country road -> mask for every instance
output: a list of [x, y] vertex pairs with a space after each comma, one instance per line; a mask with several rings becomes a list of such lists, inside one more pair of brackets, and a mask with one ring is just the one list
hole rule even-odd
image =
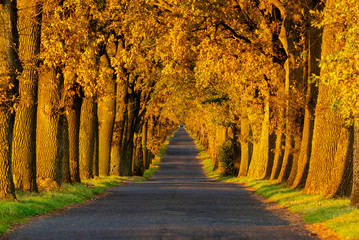
[[203, 239], [311, 239], [318, 239], [308, 233], [300, 221], [294, 221], [284, 209], [269, 210], [267, 205], [260, 200], [244, 187], [236, 184], [217, 182], [206, 177], [197, 156], [198, 152], [193, 141], [184, 129], [180, 129], [171, 140], [159, 171], [155, 174], [151, 180], [144, 182], [134, 182], [111, 189], [110, 194], [88, 205], [71, 209], [63, 214], [44, 218], [38, 221], [28, 224], [10, 235], [8, 239], [67, 239], [84, 239], [88, 240], [95, 239], [190, 239], [196, 240]]

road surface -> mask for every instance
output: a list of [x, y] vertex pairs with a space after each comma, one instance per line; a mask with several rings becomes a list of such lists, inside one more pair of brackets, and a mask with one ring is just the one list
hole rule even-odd
[[38, 221], [28, 224], [23, 228], [17, 230], [10, 235], [9, 239], [64, 239], [68, 240], [73, 239], [147, 239], [191, 239], [195, 240], [204, 239], [305, 239], [317, 239], [308, 232], [299, 221], [292, 221], [285, 210], [268, 210], [268, 205], [262, 202], [244, 187], [236, 184], [217, 182], [206, 177], [197, 156], [198, 151], [193, 141], [184, 129], [179, 129], [171, 141], [159, 170], [150, 181], [142, 182], [134, 182], [111, 189], [110, 194], [88, 205], [72, 209], [58, 216], [47, 217]]

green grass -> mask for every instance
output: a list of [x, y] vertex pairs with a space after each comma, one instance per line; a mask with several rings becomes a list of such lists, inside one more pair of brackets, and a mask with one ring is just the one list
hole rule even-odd
[[69, 205], [74, 204], [81, 203], [95, 195], [104, 192], [105, 188], [123, 183], [125, 181], [119, 177], [118, 178], [113, 177], [101, 178], [85, 181], [81, 184], [79, 183], [71, 185], [64, 184], [60, 189], [46, 192], [37, 193], [21, 192], [17, 192], [17, 200], [0, 200], [0, 235], [6, 232], [12, 224], [25, 222], [27, 218], [31, 216], [42, 215], [52, 211], [57, 210]]
[[284, 186], [284, 185], [271, 182], [267, 180], [260, 180], [247, 177], [222, 177], [219, 172], [213, 171], [212, 160], [208, 158], [202, 146], [196, 141], [203, 163], [204, 169], [208, 176], [219, 181], [241, 183], [254, 189], [256, 193], [263, 196], [271, 201], [279, 204], [284, 207], [288, 208], [291, 212], [296, 213], [303, 217], [306, 224], [322, 224], [331, 229], [342, 238], [353, 239], [359, 239], [359, 209], [349, 206], [350, 200], [346, 198], [338, 198], [328, 199], [320, 195], [309, 195], [304, 193], [303, 190], [293, 190]]
[[17, 200], [0, 200], [0, 236], [5, 233], [8, 232], [12, 224], [26, 222], [29, 217], [46, 214], [52, 211], [61, 209], [72, 204], [79, 204], [93, 197], [94, 195], [105, 192], [107, 188], [125, 183], [129, 181], [144, 181], [150, 179], [153, 174], [158, 170], [161, 159], [164, 154], [170, 139], [168, 138], [151, 164], [150, 168], [145, 171], [143, 176], [125, 177], [114, 176], [102, 177], [98, 177], [88, 180], [83, 180], [82, 183], [78, 183], [71, 185], [64, 183], [60, 189], [51, 191], [38, 193], [24, 192], [16, 192]]

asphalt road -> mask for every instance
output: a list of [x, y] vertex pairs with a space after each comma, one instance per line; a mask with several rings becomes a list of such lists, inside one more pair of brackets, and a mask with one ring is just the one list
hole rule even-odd
[[203, 172], [197, 154], [197, 149], [192, 140], [184, 129], [180, 129], [170, 143], [160, 169], [149, 182], [134, 182], [111, 189], [111, 193], [89, 205], [71, 209], [60, 216], [51, 216], [29, 224], [11, 234], [9, 239], [84, 239], [88, 240], [95, 239], [192, 239], [196, 240], [205, 239], [317, 239], [308, 233], [299, 221], [294, 221], [286, 211], [278, 209], [268, 210], [268, 205], [262, 202], [248, 190], [236, 184], [216, 182], [206, 177]]

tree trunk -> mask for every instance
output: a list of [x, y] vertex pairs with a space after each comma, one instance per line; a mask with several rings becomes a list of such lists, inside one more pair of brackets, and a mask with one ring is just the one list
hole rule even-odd
[[10, 125], [11, 115], [9, 110], [1, 106], [0, 109], [0, 198], [16, 198], [15, 193], [11, 170], [10, 149], [9, 135], [10, 131]]
[[[4, 59], [0, 59], [0, 63], [4, 68], [0, 75], [0, 94], [2, 97], [0, 104], [0, 198], [16, 198], [14, 185], [11, 168], [11, 147], [13, 119], [11, 112], [12, 100], [17, 91], [16, 83], [17, 71], [21, 72], [20, 70], [18, 54], [19, 38], [17, 30], [17, 23], [18, 19], [17, 12], [17, 1], [4, 0], [6, 1], [1, 2], [0, 9], [4, 11], [4, 19], [0, 19], [0, 21], [4, 20], [3, 25], [5, 30], [0, 40], [0, 47], [5, 49], [0, 49], [0, 52], [6, 52], [6, 55]], [[11, 85], [15, 85], [11, 89]]]
[[124, 81], [121, 85], [118, 83], [116, 94], [116, 111], [115, 122], [113, 132], [111, 148], [111, 164], [110, 175], [116, 175], [116, 176], [120, 175], [120, 166], [122, 159], [121, 147], [123, 143], [123, 137], [125, 125], [126, 104], [127, 92], [127, 81]]
[[[344, 120], [331, 109], [331, 97], [336, 92], [329, 86], [325, 85], [325, 83], [320, 83], [319, 90], [318, 101], [316, 109], [316, 115], [313, 136], [312, 153], [310, 162], [308, 175], [305, 187], [307, 193], [321, 194], [331, 196], [338, 194], [349, 196], [351, 189], [351, 178], [352, 164], [353, 136], [352, 129], [345, 127]], [[328, 49], [328, 45], [323, 43], [323, 56], [325, 52], [324, 47]], [[323, 41], [325, 41], [326, 34], [324, 34]]]
[[[102, 84], [103, 92], [99, 98], [98, 103], [98, 120], [99, 124], [98, 129], [99, 133], [98, 137], [99, 143], [99, 176], [108, 176], [110, 172], [110, 166], [111, 146], [115, 115], [116, 107], [115, 103], [116, 89], [116, 83], [115, 79], [111, 73]], [[100, 64], [104, 69], [108, 69], [110, 67], [106, 56], [104, 54], [100, 60]]]
[[[285, 66], [286, 74], [285, 91], [288, 98], [285, 113], [286, 111], [285, 117], [286, 121], [285, 130], [285, 144], [284, 153], [280, 170], [277, 180], [278, 183], [283, 183], [281, 182], [287, 181], [291, 173], [296, 174], [301, 140], [302, 113], [300, 108], [292, 97], [291, 95], [292, 93], [291, 87], [295, 87], [294, 91], [298, 91], [302, 87], [301, 84], [303, 75], [301, 69], [295, 68], [295, 58], [299, 54], [298, 51], [293, 51], [293, 46], [286, 49], [289, 51], [291, 57], [286, 61]], [[293, 38], [288, 37], [289, 41]]]
[[[284, 153], [280, 170], [277, 180], [278, 184], [288, 180], [291, 172], [296, 173], [298, 160], [301, 141], [301, 110], [296, 105], [293, 101], [295, 99], [288, 99], [287, 102], [285, 120], [286, 118], [285, 133], [285, 142]], [[298, 86], [300, 82], [301, 75], [303, 75], [299, 73], [299, 70], [294, 67], [295, 64], [293, 59], [288, 59], [286, 63], [286, 82], [285, 86], [286, 90], [286, 95], [290, 98], [291, 91], [289, 87], [294, 86], [298, 90]], [[291, 57], [294, 58], [294, 56]]]
[[18, 30], [20, 34], [19, 58], [22, 63], [23, 67], [22, 73], [19, 77], [19, 101], [16, 110], [15, 121], [12, 144], [12, 169], [15, 186], [17, 189], [24, 190], [37, 191], [36, 176], [36, 127], [37, 95], [38, 73], [37, 74], [38, 62], [37, 55], [39, 54], [40, 48], [41, 24], [41, 7], [39, 3], [22, 0], [18, 1], [19, 13], [19, 22]]
[[148, 119], [146, 119], [143, 125], [142, 130], [142, 135], [143, 133], [142, 140], [143, 153], [144, 165], [145, 169], [148, 169], [150, 165], [149, 152], [147, 147], [148, 137]]
[[274, 155], [273, 154], [274, 142], [273, 135], [269, 133], [270, 115], [270, 110], [269, 101], [265, 101], [263, 121], [261, 128], [261, 132], [259, 142], [255, 143], [256, 147], [254, 155], [249, 167], [248, 176], [256, 178], [263, 179], [269, 175], [273, 162]]
[[62, 132], [60, 121], [60, 99], [63, 83], [63, 76], [53, 69], [43, 69], [40, 72], [38, 94], [38, 103], [36, 141], [36, 157], [37, 175], [39, 187], [50, 188], [55, 188], [61, 185], [61, 174], [62, 172], [61, 167], [60, 150], [61, 152], [59, 139]]
[[286, 117], [285, 136], [285, 144], [284, 153], [280, 170], [277, 180], [278, 184], [284, 182], [288, 180], [291, 173], [295, 174], [297, 169], [297, 164], [299, 155], [299, 151], [301, 142], [300, 132], [298, 128], [300, 123], [297, 122], [297, 118], [300, 113], [294, 114], [291, 111], [290, 101], [289, 103], [288, 101]]
[[136, 133], [134, 139], [135, 146], [134, 147], [134, 174], [138, 176], [142, 176], [145, 170], [143, 154], [142, 138], [141, 133]]
[[[113, 132], [111, 148], [110, 167], [110, 175], [119, 176], [120, 174], [120, 169], [121, 155], [120, 151], [122, 143], [122, 137], [124, 126], [124, 121], [116, 121], [115, 119], [115, 122]], [[117, 111], [116, 114], [117, 116]]]
[[61, 116], [63, 124], [62, 122], [63, 127], [62, 132], [62, 144], [63, 148], [62, 153], [62, 183], [72, 184], [71, 177], [70, 171], [69, 152], [69, 138], [68, 125], [67, 118], [63, 116]]
[[359, 207], [359, 128], [358, 123], [355, 123], [354, 130], [354, 134], [353, 161], [353, 184], [351, 196], [351, 201], [350, 205], [353, 206]]
[[250, 158], [251, 157], [249, 151], [249, 143], [250, 145], [249, 138], [250, 127], [249, 125], [247, 116], [242, 116], [245, 114], [243, 110], [242, 112], [241, 121], [240, 139], [241, 153], [240, 167], [238, 176], [240, 177], [243, 176], [247, 176]]
[[99, 130], [98, 132], [99, 126], [97, 111], [97, 104], [95, 104], [95, 113], [94, 117], [95, 117], [94, 121], [95, 125], [94, 134], [94, 146], [93, 163], [93, 175], [95, 176], [99, 176]]
[[273, 167], [274, 161], [274, 152], [276, 145], [276, 136], [275, 134], [270, 132], [270, 125], [271, 119], [270, 121], [271, 109], [268, 101], [265, 106], [266, 110], [265, 117], [265, 121], [267, 121], [267, 126], [264, 133], [265, 135], [265, 140], [261, 145], [261, 151], [263, 155], [262, 157], [263, 161], [264, 169], [263, 177], [261, 178], [265, 178], [269, 179], [270, 177], [271, 171]]
[[[269, 179], [271, 181], [278, 179], [281, 169], [283, 163], [284, 151], [286, 139], [285, 131], [286, 129], [286, 121], [285, 116], [286, 112], [287, 104], [284, 100], [282, 100], [285, 91], [285, 87], [286, 74], [282, 74], [279, 89], [276, 97], [279, 98], [280, 103], [277, 103], [277, 107], [275, 111], [276, 122], [275, 131], [276, 138], [275, 143], [274, 154], [273, 165]], [[283, 73], [286, 73], [284, 67], [283, 69]]]
[[[321, 194], [329, 196], [338, 195], [350, 195], [352, 184], [353, 139], [353, 129], [345, 127], [344, 120], [331, 109], [331, 96], [335, 96], [336, 92], [334, 88], [320, 81], [316, 112], [316, 116], [314, 126], [312, 150], [312, 154], [310, 160], [309, 170], [305, 188], [306, 193], [310, 193]], [[339, 24], [326, 25], [323, 32], [322, 59], [331, 54], [341, 50], [342, 44], [341, 40], [337, 37], [345, 28]], [[338, 0], [327, 0], [325, 14], [328, 14], [327, 9], [332, 9]]]
[[285, 136], [281, 128], [277, 131], [276, 137], [276, 141], [275, 145], [274, 156], [273, 165], [270, 178], [268, 179], [271, 180], [271, 181], [277, 179], [281, 170], [281, 168], [283, 161], [283, 156], [284, 154], [283, 147], [285, 144]]
[[[292, 126], [286, 126], [287, 130], [286, 132], [285, 145], [284, 154], [280, 171], [277, 180], [278, 183], [281, 183], [287, 181], [289, 177], [291, 172], [293, 171], [295, 172], [297, 168], [297, 164], [299, 151], [301, 140], [302, 139], [297, 136], [293, 135]], [[292, 125], [289, 120], [287, 125]]]
[[285, 5], [277, 4], [281, 1], [272, 1], [281, 12], [283, 20], [279, 37], [279, 39], [288, 57], [284, 64], [285, 76], [285, 94], [286, 98], [285, 123], [285, 147], [281, 170], [278, 177], [278, 182], [282, 182], [287, 180], [291, 172], [296, 173], [299, 153], [301, 140], [301, 136], [302, 120], [304, 111], [301, 106], [300, 97], [301, 94], [305, 88], [306, 81], [303, 80], [303, 64], [298, 65], [297, 62], [301, 55], [303, 50], [301, 34], [300, 28], [304, 28], [306, 27], [303, 23], [303, 8], [299, 2], [293, 1], [286, 2]]
[[79, 161], [80, 179], [89, 179], [93, 178], [94, 174], [93, 167], [94, 163], [93, 162], [95, 154], [96, 128], [97, 127], [96, 120], [96, 107], [95, 103], [94, 98], [90, 96], [86, 96], [83, 100], [81, 107], [80, 125], [79, 136]]
[[125, 118], [125, 128], [123, 136], [122, 154], [123, 154], [122, 158], [121, 159], [121, 175], [124, 176], [132, 176], [133, 174], [133, 147], [134, 149], [133, 142], [134, 133], [135, 103], [133, 97], [134, 96], [131, 96], [127, 104], [127, 115]]
[[222, 126], [219, 126], [215, 128], [215, 139], [213, 145], [214, 160], [215, 160], [214, 164], [215, 168], [219, 168], [223, 174], [225, 169], [224, 169], [220, 160], [220, 146], [226, 141], [226, 137], [227, 131], [226, 127]]
[[[322, 36], [322, 30], [314, 27], [310, 27], [307, 32], [308, 46], [308, 54], [307, 89], [305, 109], [304, 122], [301, 147], [298, 160], [297, 172], [294, 179], [292, 184], [292, 188], [304, 187], [308, 172], [309, 166], [309, 162], [311, 154], [312, 146], [315, 113], [316, 101], [317, 103], [318, 90], [317, 86], [311, 80], [312, 74], [319, 75], [320, 73], [320, 69], [318, 59], [320, 59], [321, 54]], [[317, 6], [312, 6], [315, 4], [311, 4], [311, 9], [317, 9]]]
[[80, 182], [79, 163], [79, 139], [80, 121], [80, 117], [82, 101], [82, 97], [79, 96], [81, 89], [74, 90], [80, 86], [76, 85], [67, 94], [71, 95], [66, 97], [68, 98], [67, 102], [68, 106], [66, 106], [66, 116], [68, 125], [69, 147], [69, 155], [70, 173], [72, 182]]
[[241, 146], [239, 138], [240, 138], [240, 128], [236, 125], [234, 125], [232, 129], [233, 129], [233, 146], [234, 150], [233, 163], [233, 176], [238, 176], [240, 168], [241, 160]]
[[152, 162], [154, 156], [153, 145], [154, 132], [155, 122], [155, 118], [151, 116], [148, 121], [147, 124], [147, 137], [146, 135], [147, 140], [146, 147], [147, 145], [148, 153], [148, 161], [147, 166], [149, 167]]

